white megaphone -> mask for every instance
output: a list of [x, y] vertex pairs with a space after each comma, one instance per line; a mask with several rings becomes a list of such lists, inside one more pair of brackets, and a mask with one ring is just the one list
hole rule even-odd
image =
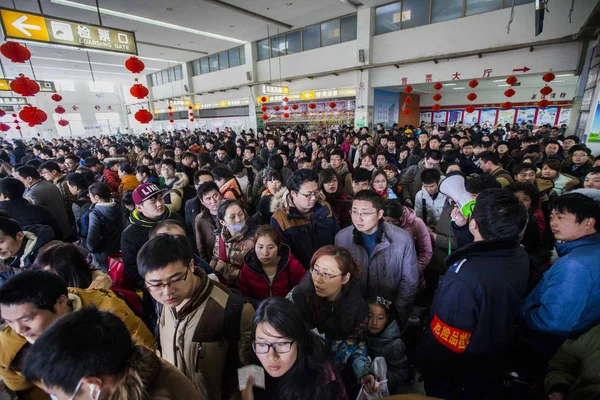
[[448, 174], [444, 180], [440, 183], [440, 192], [453, 200], [458, 206], [462, 214], [466, 217], [470, 217], [475, 201], [465, 187], [465, 182], [466, 180], [460, 171], [455, 171]]

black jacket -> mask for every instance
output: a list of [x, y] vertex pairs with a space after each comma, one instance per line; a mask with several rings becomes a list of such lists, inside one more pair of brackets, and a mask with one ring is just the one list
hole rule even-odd
[[[203, 206], [202, 205], [199, 198], [196, 196], [186, 202], [184, 207], [185, 217], [185, 228], [187, 235], [191, 238], [192, 242], [195, 242], [195, 221], [196, 217], [200, 212]], [[197, 249], [194, 251], [197, 252]]]
[[14, 219], [23, 227], [34, 225], [45, 225], [51, 228], [54, 233], [54, 239], [62, 239], [61, 231], [56, 221], [46, 207], [31, 204], [23, 198], [13, 200], [9, 200], [0, 202], [0, 210], [6, 212], [10, 218]]
[[106, 254], [118, 253], [120, 249], [121, 229], [121, 223], [122, 213], [119, 205], [114, 202], [109, 204], [96, 204], [92, 206], [89, 215], [89, 226], [85, 243], [86, 248], [93, 253], [108, 253]]

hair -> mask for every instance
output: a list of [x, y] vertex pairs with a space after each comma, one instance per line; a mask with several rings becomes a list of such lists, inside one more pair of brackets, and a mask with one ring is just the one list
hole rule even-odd
[[68, 287], [73, 287], [86, 289], [91, 285], [92, 277], [90, 267], [85, 257], [82, 253], [75, 245], [69, 243], [59, 242], [45, 248], [38, 254], [32, 267], [32, 269], [42, 270], [48, 266], [63, 280]]
[[199, 153], [197, 159], [198, 157], [198, 167], [202, 169], [211, 169], [214, 164], [214, 162], [208, 153]]
[[228, 199], [224, 199], [221, 203], [218, 208], [217, 215], [218, 219], [222, 221], [224, 220], [226, 212], [228, 208], [235, 205], [239, 206], [243, 211], [244, 209], [240, 201], [238, 200]]
[[513, 175], [515, 176], [519, 174], [524, 171], [530, 170], [537, 173], [537, 169], [535, 165], [530, 163], [520, 163], [513, 166]]
[[259, 227], [255, 232], [254, 237], [254, 243], [256, 243], [260, 237], [267, 236], [275, 243], [278, 248], [281, 244], [281, 236], [275, 227], [269, 224], [270, 225], [263, 225]]
[[[330, 245], [326, 245], [317, 250], [313, 255], [310, 262], [310, 269], [313, 269], [316, 262], [321, 256], [329, 256], [335, 259], [342, 274], [343, 275], [350, 274], [351, 276], [350, 281], [344, 286], [346, 287], [352, 281], [360, 281], [362, 274], [361, 268], [355, 261], [349, 251], [345, 248], [338, 246]], [[380, 198], [376, 193], [370, 192], [371, 193]], [[366, 192], [365, 190], [358, 193]]]
[[377, 176], [382, 175], [385, 179], [387, 184], [387, 175], [384, 171], [383, 169], [375, 169], [373, 173], [371, 178], [371, 182], [373, 182]]
[[11, 200], [14, 200], [22, 198], [25, 190], [24, 184], [19, 180], [15, 178], [10, 177], [6, 177], [0, 180], [0, 194], [1, 194], [7, 197]]
[[578, 136], [574, 135], [570, 135], [566, 137], [565, 137], [563, 141], [563, 142], [569, 139], [574, 141], [576, 145], [580, 143], [580, 140]]
[[477, 195], [487, 189], [497, 189], [501, 188], [501, 184], [490, 174], [483, 174], [470, 179], [466, 183], [465, 187], [468, 193]]
[[86, 177], [82, 174], [72, 172], [72, 173], [67, 174], [66, 179], [66, 180], [71, 186], [75, 186], [77, 189], [82, 190], [87, 190], [90, 185], [90, 183]]
[[39, 173], [38, 169], [35, 168], [31, 166], [26, 165], [20, 167], [15, 171], [20, 177], [25, 178], [31, 178], [37, 180], [41, 179], [40, 173]]
[[499, 157], [498, 157], [497, 153], [495, 153], [490, 151], [486, 151], [482, 153], [481, 152], [480, 158], [481, 162], [492, 162], [493, 165], [499, 165], [500, 163]]
[[256, 150], [254, 146], [247, 146], [243, 149], [246, 150], [248, 150], [250, 152], [254, 155], [256, 154]]
[[197, 197], [201, 200], [202, 198], [213, 190], [219, 193], [220, 193], [218, 185], [213, 181], [209, 181], [201, 184], [199, 186], [197, 190]]
[[588, 172], [587, 175], [591, 175], [598, 174], [600, 173], [600, 167], [593, 167], [595, 168], [591, 168]]
[[333, 195], [327, 193], [324, 189], [324, 185], [336, 179], [338, 182], [338, 188], [334, 196], [338, 196], [342, 194], [343, 190], [344, 182], [340, 182], [340, 178], [336, 171], [332, 168], [326, 168], [328, 169], [321, 170], [318, 175], [318, 183], [319, 187], [325, 195], [325, 196], [329, 198]]
[[366, 181], [371, 182], [372, 172], [360, 167], [353, 169], [352, 176], [352, 181], [355, 183], [363, 182]]
[[186, 230], [184, 226], [180, 221], [173, 219], [166, 219], [156, 224], [151, 230], [149, 234], [149, 239], [153, 238], [158, 235], [158, 231], [162, 229], [169, 229], [175, 227], [180, 228], [185, 232]]
[[137, 260], [138, 271], [143, 279], [149, 272], [165, 268], [169, 264], [177, 262], [181, 262], [187, 267], [193, 259], [193, 252], [191, 243], [187, 236], [176, 236], [164, 234], [159, 234], [154, 237], [144, 244], [138, 253]]
[[177, 165], [175, 161], [172, 159], [163, 158], [161, 162], [161, 165], [166, 165], [171, 167], [174, 169], [176, 169]]
[[286, 183], [286, 187], [291, 191], [299, 191], [302, 184], [309, 182], [314, 182], [318, 183], [318, 175], [312, 170], [305, 169], [301, 169], [293, 173], [288, 179]]
[[120, 161], [118, 160], [113, 160], [115, 159], [111, 160], [110, 160], [105, 163], [107, 169], [111, 169], [116, 165], [120, 164]]
[[121, 162], [119, 165], [119, 169], [126, 174], [134, 174], [134, 170], [132, 166], [129, 162]]
[[577, 224], [588, 218], [595, 218], [595, 223], [594, 227], [596, 231], [600, 230], [600, 203], [585, 195], [578, 193], [568, 193], [554, 198], [550, 203], [549, 210], [575, 215]]
[[559, 172], [560, 174], [562, 164], [561, 163], [558, 159], [547, 159], [543, 164], [543, 166], [546, 166], [551, 169]]
[[575, 151], [584, 151], [588, 156], [591, 155], [591, 151], [589, 148], [582, 144], [576, 144], [569, 149], [569, 155], [573, 155]]
[[22, 231], [20, 224], [14, 219], [7, 217], [2, 216], [0, 219], [0, 230], [4, 235], [12, 237], [14, 239], [16, 239], [17, 234]]
[[353, 198], [353, 203], [356, 201], [366, 201], [371, 202], [373, 206], [377, 212], [381, 210], [383, 206], [383, 200], [381, 196], [375, 192], [368, 190], [360, 190]]
[[517, 238], [526, 225], [528, 220], [528, 213], [523, 204], [509, 191], [505, 189], [487, 189], [479, 194], [472, 212], [471, 218], [477, 222], [478, 230], [484, 240], [509, 239]]
[[230, 169], [226, 167], [216, 167], [211, 171], [214, 179], [219, 180], [223, 179], [226, 181], [228, 181], [235, 177], [234, 176]]
[[268, 167], [272, 169], [281, 171], [282, 170], [284, 166], [283, 159], [280, 154], [275, 154], [270, 156], [269, 156], [267, 164], [268, 164]]
[[70, 159], [76, 163], [78, 163], [80, 162], [80, 158], [74, 154], [71, 153], [64, 156], [65, 160], [68, 159]]
[[342, 161], [344, 160], [344, 156], [345, 156], [344, 152], [339, 148], [334, 148], [330, 153], [330, 157], [336, 155], [340, 157]]
[[42, 163], [41, 163], [38, 168], [40, 170], [45, 169], [52, 172], [55, 171], [59, 173], [63, 173], [62, 172], [59, 166], [56, 162], [52, 161], [46, 161]]
[[242, 161], [237, 159], [233, 159], [229, 164], [228, 167], [233, 174], [238, 174], [244, 171], [244, 167]]
[[103, 201], [108, 202], [111, 200], [111, 191], [110, 187], [106, 184], [101, 182], [97, 182], [92, 184], [88, 187], [88, 190], [91, 195], [100, 197]]
[[194, 183], [197, 184], [198, 184], [199, 181], [201, 176], [207, 175], [211, 177], [211, 179], [214, 179], [212, 174], [210, 171], [201, 169], [194, 174]]
[[184, 151], [186, 152], [183, 152], [180, 158], [182, 160], [186, 158], [194, 158], [192, 159], [196, 160], [196, 154], [192, 152], [188, 151]]
[[266, 181], [264, 182], [275, 181], [279, 181], [282, 183], [284, 183], [282, 175], [280, 171], [274, 170], [269, 170], [265, 176], [264, 180]]
[[307, 157], [302, 157], [297, 161], [297, 165], [299, 165], [307, 163], [312, 163], [311, 159]]
[[531, 200], [532, 205], [531, 206], [532, 209], [536, 209], [538, 207], [540, 199], [540, 194], [537, 186], [532, 183], [528, 182], [517, 182], [512, 183], [505, 188], [515, 195], [518, 192], [522, 192], [529, 196]]
[[441, 179], [441, 172], [437, 169], [434, 168], [430, 169], [426, 169], [421, 172], [421, 177], [422, 183], [427, 184], [439, 183]]
[[55, 312], [54, 306], [60, 297], [68, 295], [67, 286], [63, 279], [56, 274], [49, 271], [37, 270], [27, 270], [16, 275], [7, 280], [0, 288], [0, 304], [5, 306], [16, 305], [31, 304], [40, 310], [47, 310], [53, 313]]
[[82, 378], [93, 376], [105, 376], [118, 377], [126, 366], [127, 362], [134, 352], [134, 345], [131, 335], [123, 321], [117, 315], [91, 307], [67, 314], [49, 327], [30, 349], [23, 372], [26, 378], [31, 381], [42, 381], [46, 385], [60, 389], [66, 394], [74, 394], [76, 387]]
[[384, 217], [389, 217], [397, 220], [401, 222], [403, 221], [404, 213], [404, 207], [399, 201], [395, 200], [387, 200], [383, 202], [382, 210], [384, 210]]

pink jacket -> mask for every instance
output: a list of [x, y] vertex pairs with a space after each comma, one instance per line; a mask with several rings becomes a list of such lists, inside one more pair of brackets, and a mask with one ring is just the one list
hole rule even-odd
[[419, 291], [425, 288], [425, 284], [423, 272], [431, 260], [433, 253], [431, 238], [428, 230], [423, 220], [417, 217], [415, 211], [407, 207], [404, 207], [403, 221], [400, 227], [408, 232], [413, 237], [417, 254], [417, 260], [419, 271]]

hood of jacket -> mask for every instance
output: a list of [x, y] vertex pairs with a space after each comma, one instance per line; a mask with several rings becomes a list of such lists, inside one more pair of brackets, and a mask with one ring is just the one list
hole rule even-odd
[[135, 175], [131, 174], [125, 174], [121, 179], [121, 184], [126, 185], [124, 186], [132, 187], [140, 184], [140, 183]]
[[221, 194], [225, 194], [226, 192], [231, 190], [236, 191], [237, 191], [237, 193], [241, 195], [242, 193], [241, 189], [238, 182], [236, 178], [234, 177], [225, 183], [220, 189]]
[[287, 203], [287, 198], [289, 194], [289, 190], [287, 188], [283, 187], [277, 194], [273, 195], [271, 195], [272, 197], [270, 203], [270, 213], [272, 214], [281, 209], [284, 209]]
[[[339, 170], [335, 170], [339, 177], [341, 178], [343, 174], [349, 173], [349, 171], [348, 166], [346, 162], [342, 162], [342, 164]], [[342, 185], [345, 182], [341, 182]]]
[[105, 218], [111, 221], [120, 221], [122, 217], [122, 213], [120, 207], [114, 202], [109, 203], [102, 203], [94, 204], [91, 209], [99, 213]]
[[102, 271], [94, 268], [91, 272], [91, 278], [92, 280], [88, 288], [89, 289], [111, 289], [113, 282], [110, 276]]
[[[562, 257], [568, 254], [573, 250], [586, 247], [590, 247], [587, 251], [594, 252], [600, 245], [600, 233], [596, 233], [582, 237], [574, 241], [568, 242], [557, 242], [555, 246], [558, 254], [561, 258]], [[592, 249], [591, 246], [596, 246]]]
[[147, 349], [139, 345], [134, 347], [132, 354], [127, 360], [124, 368], [124, 372], [118, 381], [112, 398], [118, 399], [139, 400], [145, 400], [149, 399], [149, 389], [160, 372], [162, 365], [160, 358], [155, 354]]
[[131, 224], [139, 226], [145, 228], [152, 228], [158, 223], [170, 218], [172, 213], [168, 207], [165, 207], [165, 211], [163, 215], [158, 218], [154, 219], [150, 219], [146, 217], [142, 214], [136, 209], [131, 213], [129, 217], [129, 221]]
[[212, 279], [209, 279], [207, 274], [201, 268], [196, 268], [192, 271], [195, 276], [200, 278], [200, 284], [195, 290], [188, 302], [178, 311], [173, 308], [177, 319], [182, 319], [194, 311], [209, 297], [215, 283]]
[[54, 231], [49, 226], [43, 225], [30, 225], [32, 226], [23, 227], [24, 240], [21, 248], [15, 256], [6, 259], [6, 264], [12, 267], [17, 267], [28, 266], [34, 261], [32, 255], [35, 257], [40, 248], [49, 242], [54, 239]]
[[[252, 249], [246, 253], [244, 257], [244, 263], [254, 272], [265, 277], [267, 277], [263, 269], [254, 249]], [[279, 274], [294, 258], [288, 245], [284, 243], [282, 243], [279, 248], [278, 253], [280, 260], [277, 267], [277, 274]]]
[[176, 174], [175, 172], [174, 180], [169, 183], [166, 185], [168, 189], [176, 189], [182, 191], [183, 191], [185, 187], [189, 185], [189, 179], [187, 175], [183, 172], [177, 172]]
[[401, 228], [406, 230], [406, 228], [410, 227], [414, 224], [416, 216], [416, 212], [408, 207], [404, 207], [403, 212], [403, 217], [402, 221]]

